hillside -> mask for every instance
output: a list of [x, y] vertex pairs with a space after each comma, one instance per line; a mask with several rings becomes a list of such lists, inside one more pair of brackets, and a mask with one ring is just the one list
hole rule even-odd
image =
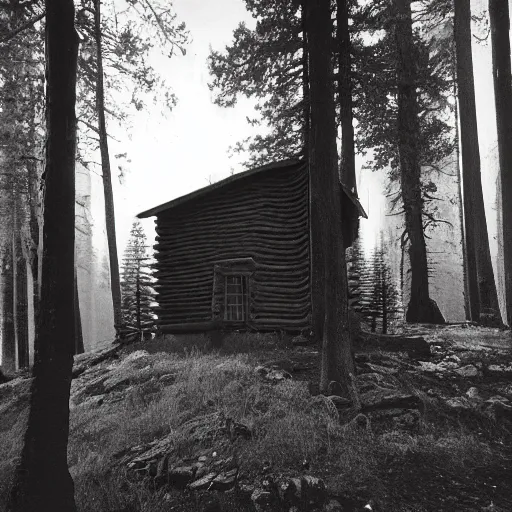
[[[510, 333], [464, 325], [435, 328], [419, 326], [405, 344], [392, 337], [380, 339], [366, 334], [356, 352], [358, 404], [351, 404], [339, 397], [316, 395], [315, 385], [318, 375], [318, 350], [313, 346], [289, 343], [271, 336], [232, 335], [220, 353], [209, 352], [202, 337], [180, 342], [174, 338], [159, 339], [140, 346], [116, 349], [76, 357], [72, 387], [69, 462], [80, 512], [145, 511], [315, 511], [512, 511], [512, 433], [512, 355]], [[21, 375], [0, 386], [0, 504], [4, 503], [10, 476], [19, 452], [31, 380]]]

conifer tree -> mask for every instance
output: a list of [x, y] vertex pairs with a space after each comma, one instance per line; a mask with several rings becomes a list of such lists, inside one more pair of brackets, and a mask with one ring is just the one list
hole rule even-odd
[[130, 238], [123, 257], [121, 286], [122, 294], [122, 309], [124, 326], [121, 332], [123, 342], [130, 342], [141, 341], [150, 337], [154, 324], [154, 315], [152, 311], [152, 305], [154, 298], [150, 265], [150, 258], [147, 251], [147, 239], [140, 222], [136, 221], [131, 227]]
[[386, 262], [386, 249], [382, 237], [381, 238], [378, 246], [373, 252], [369, 259], [365, 261], [362, 267], [362, 274], [360, 277], [360, 296], [358, 308], [360, 313], [370, 325], [372, 332], [376, 332], [378, 325], [384, 335], [388, 332], [391, 322], [398, 320], [402, 311], [401, 302], [401, 298], [399, 288], [393, 282], [391, 269]]

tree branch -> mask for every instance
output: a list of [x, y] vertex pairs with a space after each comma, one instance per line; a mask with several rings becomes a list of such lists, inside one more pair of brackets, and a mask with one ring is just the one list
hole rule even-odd
[[19, 27], [15, 29], [0, 39], [0, 44], [4, 44], [6, 43], [18, 35], [18, 34], [31, 27], [37, 22], [44, 18], [46, 13], [44, 12], [40, 14], [29, 20], [25, 23]]

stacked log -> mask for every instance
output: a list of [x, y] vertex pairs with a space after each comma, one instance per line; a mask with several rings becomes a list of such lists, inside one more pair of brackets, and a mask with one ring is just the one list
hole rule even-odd
[[236, 180], [204, 195], [159, 213], [156, 222], [155, 268], [159, 330], [165, 332], [185, 332], [202, 331], [219, 327], [212, 309], [215, 266], [231, 260], [253, 260], [254, 264], [248, 275], [250, 279], [246, 327], [261, 330], [277, 330], [300, 331], [310, 326], [311, 316], [308, 179], [306, 166], [301, 163], [287, 168], [275, 169]]

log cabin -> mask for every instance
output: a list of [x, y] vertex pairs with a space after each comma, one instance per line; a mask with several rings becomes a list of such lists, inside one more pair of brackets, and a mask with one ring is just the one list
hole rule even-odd
[[[309, 174], [307, 162], [293, 159], [270, 164], [233, 175], [223, 180], [138, 214], [139, 218], [156, 217], [155, 269], [157, 300], [158, 332], [175, 334], [241, 330], [301, 333], [311, 330], [312, 316]], [[345, 247], [350, 246], [357, 235], [359, 218], [366, 215], [357, 198], [340, 183], [342, 194], [342, 224]]]

